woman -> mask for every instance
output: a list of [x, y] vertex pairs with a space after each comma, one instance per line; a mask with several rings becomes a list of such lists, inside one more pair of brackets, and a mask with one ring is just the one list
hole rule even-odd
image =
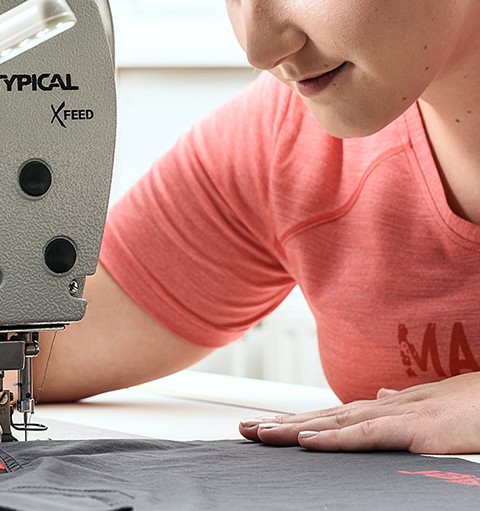
[[[480, 333], [476, 298], [479, 287], [480, 215], [480, 69], [479, 0], [405, 0], [396, 3], [377, 0], [227, 0], [227, 8], [237, 37], [253, 67], [266, 70], [252, 86], [185, 135], [111, 212], [107, 225], [99, 270], [85, 287], [89, 306], [85, 320], [57, 337], [40, 400], [73, 399], [157, 378], [192, 365], [216, 348], [234, 340], [278, 305], [296, 283], [301, 287], [317, 320], [320, 352], [328, 380], [345, 405], [335, 409], [290, 416], [244, 420], [239, 429], [247, 438], [275, 445], [299, 444], [311, 450], [405, 449], [414, 452], [443, 453], [478, 452]], [[43, 380], [49, 340], [44, 337], [43, 359], [36, 364], [37, 381]]]

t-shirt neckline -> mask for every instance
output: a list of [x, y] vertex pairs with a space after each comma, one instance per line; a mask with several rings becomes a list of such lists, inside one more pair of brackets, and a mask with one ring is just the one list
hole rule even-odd
[[405, 145], [410, 146], [412, 150], [408, 152], [410, 163], [416, 172], [420, 186], [423, 192], [435, 218], [447, 235], [455, 241], [468, 245], [470, 249], [480, 250], [480, 226], [466, 220], [455, 214], [449, 206], [443, 185], [429, 142], [418, 103], [408, 109], [402, 117], [405, 123], [405, 131], [401, 130], [408, 138], [402, 141]]

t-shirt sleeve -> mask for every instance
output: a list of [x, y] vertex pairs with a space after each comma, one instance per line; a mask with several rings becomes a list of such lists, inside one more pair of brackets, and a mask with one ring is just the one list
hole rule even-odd
[[288, 271], [277, 239], [275, 225], [270, 207], [270, 168], [275, 147], [275, 135], [288, 108], [289, 93], [277, 86], [273, 78], [263, 75], [244, 92], [234, 98], [209, 117], [196, 125], [165, 155], [156, 161], [150, 170], [109, 212], [100, 259], [104, 267], [129, 296], [164, 327], [188, 341], [208, 347], [217, 347], [237, 339], [276, 307], [292, 289], [294, 282]]

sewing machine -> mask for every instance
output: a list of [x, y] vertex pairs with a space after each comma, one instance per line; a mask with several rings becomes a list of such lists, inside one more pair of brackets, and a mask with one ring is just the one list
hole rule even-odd
[[[116, 107], [113, 32], [108, 0], [1, 0], [0, 5], [0, 115], [3, 125], [1, 141], [0, 180], [0, 423], [1, 441], [14, 441], [11, 427], [25, 432], [46, 427], [30, 423], [27, 417], [35, 411], [32, 381], [32, 360], [39, 352], [39, 332], [62, 329], [69, 323], [80, 321], [85, 314], [86, 302], [82, 297], [86, 276], [95, 273], [106, 214], [112, 173], [116, 130]], [[23, 416], [23, 423], [14, 423], [13, 389], [3, 389], [3, 377], [6, 370], [18, 371], [18, 394], [16, 408]]]

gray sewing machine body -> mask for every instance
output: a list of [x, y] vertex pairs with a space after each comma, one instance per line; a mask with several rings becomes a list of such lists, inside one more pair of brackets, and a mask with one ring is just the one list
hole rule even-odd
[[76, 18], [75, 26], [0, 64], [0, 118], [3, 124], [0, 152], [0, 371], [9, 369], [30, 370], [25, 363], [39, 348], [32, 333], [48, 329], [57, 329], [83, 318], [87, 302], [82, 298], [85, 277], [95, 273], [108, 204], [116, 133], [116, 105], [112, 25], [107, 0], [2, 0], [0, 4], [0, 36], [2, 15], [30, 1], [68, 5]]

